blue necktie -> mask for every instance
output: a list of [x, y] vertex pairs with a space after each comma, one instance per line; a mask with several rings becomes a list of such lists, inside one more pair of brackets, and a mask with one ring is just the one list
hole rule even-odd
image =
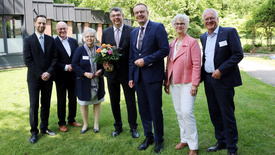
[[44, 40], [42, 34], [39, 38], [39, 40], [41, 47], [43, 51], [44, 54]]

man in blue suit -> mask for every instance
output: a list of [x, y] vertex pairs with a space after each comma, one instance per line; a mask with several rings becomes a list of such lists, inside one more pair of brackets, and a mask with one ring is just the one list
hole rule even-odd
[[203, 13], [202, 17], [204, 21], [204, 24], [208, 31], [201, 35], [200, 39], [203, 46], [203, 63], [201, 71], [201, 78], [204, 82], [210, 117], [215, 129], [215, 137], [217, 141], [216, 145], [207, 149], [208, 152], [214, 152], [218, 150], [225, 149], [227, 148], [229, 155], [237, 154], [237, 150], [238, 134], [235, 116], [234, 112], [235, 108], [234, 103], [234, 87], [242, 85], [241, 77], [239, 72], [238, 63], [243, 59], [243, 53], [239, 37], [237, 32], [235, 28], [224, 27], [218, 26], [219, 19], [217, 11], [213, 9], [206, 9]]
[[[150, 144], [156, 142], [155, 151], [156, 153], [160, 153], [163, 148], [163, 133], [163, 125], [162, 102], [162, 88], [164, 77], [164, 59], [169, 53], [169, 45], [166, 31], [163, 24], [150, 21], [148, 18], [149, 13], [146, 5], [141, 3], [136, 5], [133, 10], [136, 20], [139, 24], [141, 26], [132, 31], [130, 41], [129, 69], [129, 86], [133, 87], [135, 84], [137, 93], [139, 110], [144, 130], [144, 134], [146, 138], [143, 143], [139, 146], [138, 150], [146, 150]], [[153, 121], [154, 130], [155, 134], [152, 133], [152, 123]]]
[[58, 58], [56, 70], [56, 75], [55, 80], [57, 96], [57, 107], [59, 122], [58, 121], [59, 126], [59, 130], [62, 132], [67, 132], [66, 121], [66, 92], [68, 92], [68, 124], [72, 126], [82, 126], [81, 124], [77, 123], [75, 119], [76, 115], [77, 105], [75, 93], [75, 78], [76, 76], [72, 68], [71, 64], [72, 58], [78, 45], [76, 39], [67, 36], [67, 31], [68, 27], [66, 23], [61, 21], [56, 24], [56, 30], [58, 34], [59, 35], [55, 38], [55, 42], [57, 50]]

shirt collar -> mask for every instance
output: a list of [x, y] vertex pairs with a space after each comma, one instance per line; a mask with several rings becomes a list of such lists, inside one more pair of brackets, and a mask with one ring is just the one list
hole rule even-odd
[[41, 37], [39, 36], [42, 36], [44, 39], [44, 33], [42, 33], [42, 35], [40, 35], [36, 30], [35, 33], [38, 39]]
[[[145, 30], [149, 22], [149, 19], [142, 27], [144, 27]], [[141, 28], [141, 26], [139, 27]]]
[[[124, 24], [121, 24], [123, 25], [119, 28], [120, 30], [120, 32], [122, 32]], [[115, 32], [117, 29], [114, 25], [113, 28]]]
[[[220, 27], [219, 24], [215, 30], [214, 29], [213, 36], [217, 34], [218, 34], [219, 28]], [[207, 30], [207, 36], [211, 35], [209, 34]]]
[[64, 39], [59, 36], [58, 37], [62, 43], [62, 41], [68, 41], [68, 37], [66, 35], [66, 39]]

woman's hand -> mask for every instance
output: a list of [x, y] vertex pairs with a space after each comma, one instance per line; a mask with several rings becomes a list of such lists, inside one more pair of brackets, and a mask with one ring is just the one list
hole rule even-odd
[[102, 69], [100, 69], [95, 73], [95, 77], [96, 75], [97, 77], [101, 75], [102, 71]]
[[170, 86], [166, 86], [165, 84], [164, 89], [166, 93], [166, 94], [170, 94], [169, 87]]
[[86, 77], [90, 79], [92, 79], [94, 76], [94, 74], [89, 72], [85, 72], [84, 75]]
[[197, 92], [198, 88], [198, 86], [192, 85], [191, 90], [190, 92], [192, 96], [195, 96]]

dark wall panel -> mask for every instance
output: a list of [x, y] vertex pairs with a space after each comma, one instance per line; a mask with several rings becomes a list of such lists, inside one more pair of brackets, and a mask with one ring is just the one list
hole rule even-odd
[[76, 12], [74, 8], [72, 7], [73, 8], [69, 8], [69, 21], [75, 21], [75, 12]]
[[64, 7], [62, 8], [63, 16], [63, 21], [69, 21], [69, 8], [68, 7]]
[[56, 7], [56, 20], [59, 21], [63, 19], [62, 14], [62, 7]]
[[43, 3], [38, 3], [38, 14], [47, 15], [46, 12], [46, 6], [45, 5], [47, 4]]
[[75, 10], [75, 22], [81, 22], [81, 10]]
[[24, 13], [24, 1], [26, 0], [15, 0], [14, 3], [15, 14], [18, 14], [23, 15]]
[[48, 19], [54, 19], [53, 6], [53, 4], [49, 3], [47, 3], [46, 6], [46, 11], [47, 15], [46, 13]]
[[14, 14], [14, 7], [13, 0], [4, 0], [4, 14]]

